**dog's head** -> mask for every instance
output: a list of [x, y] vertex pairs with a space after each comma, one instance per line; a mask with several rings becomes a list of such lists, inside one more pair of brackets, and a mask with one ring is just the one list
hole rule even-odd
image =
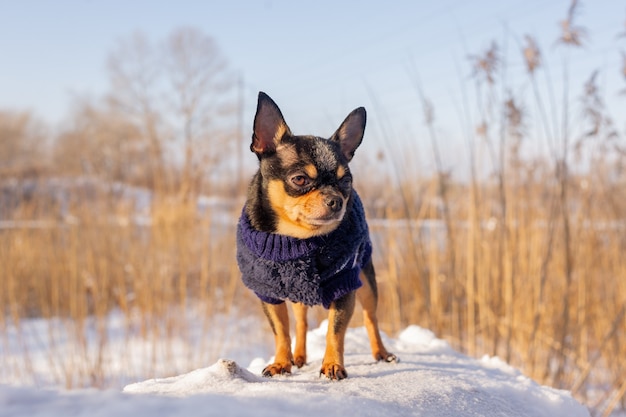
[[251, 190], [250, 196], [262, 210], [267, 211], [265, 225], [267, 231], [300, 238], [322, 235], [332, 232], [342, 221], [352, 193], [352, 176], [348, 165], [363, 137], [366, 121], [366, 110], [361, 107], [351, 112], [333, 135], [328, 139], [315, 136], [294, 136], [287, 125], [279, 108], [269, 96], [261, 91], [258, 98], [251, 149], [260, 159], [260, 168], [256, 180], [256, 190]]

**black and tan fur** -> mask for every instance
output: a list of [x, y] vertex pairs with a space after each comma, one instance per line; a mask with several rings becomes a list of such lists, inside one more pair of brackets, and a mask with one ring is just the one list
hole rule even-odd
[[[258, 98], [251, 149], [259, 158], [260, 166], [249, 187], [246, 205], [246, 212], [253, 227], [261, 231], [285, 235], [301, 239], [328, 234], [337, 228], [351, 202], [352, 186], [352, 176], [348, 165], [363, 137], [366, 120], [366, 111], [362, 107], [352, 111], [330, 139], [313, 136], [297, 136], [292, 134], [284, 119], [280, 110], [270, 97], [261, 92]], [[339, 380], [348, 377], [344, 365], [344, 340], [357, 297], [363, 308], [365, 326], [368, 332], [373, 356], [378, 361], [396, 362], [396, 357], [387, 351], [382, 342], [377, 322], [376, 309], [378, 296], [374, 269], [371, 260], [361, 271], [362, 287], [334, 301], [329, 308], [329, 325], [326, 340], [326, 348], [320, 372], [330, 379]], [[296, 322], [296, 343], [294, 353], [291, 348], [287, 303], [275, 305], [263, 302], [263, 310], [268, 319], [275, 338], [276, 349], [274, 362], [263, 370], [263, 376], [291, 373], [292, 363], [301, 368], [306, 362], [307, 306], [299, 303], [292, 304]]]

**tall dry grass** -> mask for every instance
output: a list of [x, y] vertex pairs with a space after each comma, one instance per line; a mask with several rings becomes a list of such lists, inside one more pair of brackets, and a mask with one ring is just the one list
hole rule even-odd
[[[214, 328], [217, 317], [231, 315], [235, 308], [241, 313], [247, 313], [246, 303], [233, 303], [238, 289], [237, 268], [234, 262], [234, 235], [231, 227], [212, 223], [212, 216], [202, 215], [200, 207], [177, 198], [154, 197], [145, 218], [137, 218], [136, 208], [108, 192], [91, 189], [88, 193], [74, 192], [61, 211], [47, 198], [34, 198], [15, 207], [10, 221], [0, 231], [0, 311], [1, 345], [7, 349], [19, 339], [23, 346], [23, 361], [0, 366], [6, 380], [31, 374], [35, 383], [38, 378], [32, 364], [42, 352], [31, 352], [24, 324], [28, 319], [49, 318], [46, 333], [39, 341], [48, 340], [43, 356], [50, 365], [52, 381], [69, 387], [90, 385], [107, 386], [118, 370], [106, 369], [110, 365], [142, 368], [128, 373], [129, 378], [168, 374], [207, 364], [216, 359], [223, 346], [222, 334], [229, 330]], [[136, 353], [109, 344], [108, 324], [112, 311], [124, 317], [125, 344], [139, 338], [147, 346], [142, 358], [132, 359]], [[184, 363], [182, 370], [171, 364]], [[182, 343], [183, 351], [174, 349]]]
[[[587, 175], [569, 175], [567, 183], [571, 203], [567, 210], [560, 210], [561, 185], [549, 163], [513, 161], [504, 188], [495, 179], [455, 185], [441, 176], [404, 183], [377, 196], [367, 187], [361, 187], [363, 198], [369, 205], [380, 291], [381, 325], [390, 334], [415, 323], [429, 328], [461, 350], [478, 357], [483, 354], [499, 355], [542, 383], [572, 390], [578, 398], [599, 409], [623, 392], [626, 292], [624, 184], [613, 177], [608, 166], [599, 164]], [[90, 193], [73, 199], [64, 220], [48, 214], [60, 212], [47, 201], [24, 203], [13, 212], [13, 221], [39, 219], [0, 231], [0, 304], [0, 327], [19, 329], [28, 318], [52, 318], [49, 332], [56, 332], [59, 319], [65, 331], [50, 339], [70, 338], [75, 354], [53, 344], [46, 353], [55, 371], [55, 380], [68, 386], [106, 386], [110, 381], [110, 350], [106, 324], [112, 309], [126, 317], [128, 337], [139, 337], [146, 342], [147, 367], [136, 372], [145, 376], [164, 373], [163, 361], [177, 362], [176, 340], [187, 340], [190, 355], [199, 355], [190, 366], [210, 363], [220, 351], [220, 339], [193, 338], [190, 320], [201, 320], [207, 333], [214, 317], [234, 311], [261, 315], [253, 297], [247, 300], [234, 260], [234, 222], [238, 209], [229, 212], [233, 223], [212, 226], [213, 216], [180, 199], [155, 198], [149, 209], [150, 223], [137, 225], [135, 209], [110, 195]], [[25, 344], [23, 363], [10, 365], [23, 374], [36, 373], [32, 366], [36, 354]], [[398, 200], [378, 211], [384, 217], [374, 217], [373, 198], [393, 201], [400, 194], [415, 198], [416, 204]], [[200, 314], [190, 319], [188, 306], [200, 306]], [[569, 219], [569, 232], [565, 235], [563, 215]], [[120, 360], [134, 367], [131, 356]], [[90, 342], [87, 332], [88, 321], [93, 331]], [[444, 203], [450, 220], [445, 221]], [[1, 338], [14, 337], [5, 332]]]
[[[593, 408], [603, 408], [604, 403], [623, 389], [625, 342], [626, 275], [624, 210], [615, 211], [623, 185], [611, 184], [598, 173], [568, 180], [572, 204], [567, 211], [558, 210], [559, 184], [547, 175], [527, 166], [506, 184], [506, 214], [501, 206], [498, 184], [460, 187], [449, 194], [452, 223], [446, 224], [440, 211], [422, 210], [423, 217], [396, 217], [394, 223], [373, 223], [381, 297], [380, 306], [384, 329], [393, 333], [411, 322], [426, 326], [461, 350], [473, 356], [498, 355], [542, 383], [570, 390]], [[438, 200], [438, 187], [433, 186], [422, 197], [428, 200]], [[568, 217], [569, 231], [565, 233], [563, 215]], [[441, 241], [452, 242], [448, 236], [454, 236], [453, 246], [442, 245]], [[593, 398], [587, 398], [587, 394], [595, 390]]]
[[[442, 173], [430, 178], [419, 178], [383, 188], [378, 194], [358, 178], [363, 199], [368, 204], [380, 290], [380, 314], [383, 328], [391, 334], [414, 322], [431, 329], [469, 355], [497, 354], [542, 383], [572, 390], [577, 397], [599, 411], [613, 406], [623, 398], [626, 286], [624, 178], [615, 175], [608, 156], [599, 155], [586, 173], [561, 174], [561, 160], [523, 160], [509, 150], [501, 168], [504, 175], [456, 183]], [[56, 338], [70, 337], [74, 355], [52, 344], [46, 352], [58, 382], [71, 386], [107, 386], [110, 351], [106, 322], [112, 309], [126, 317], [128, 334], [146, 341], [149, 368], [136, 371], [144, 376], [163, 373], [163, 361], [176, 362], [175, 340], [188, 340], [188, 355], [199, 355], [190, 366], [210, 363], [220, 351], [219, 337], [209, 340], [192, 338], [187, 310], [190, 305], [201, 306], [202, 313], [192, 319], [201, 320], [206, 331], [215, 316], [237, 310], [261, 315], [252, 298], [246, 300], [234, 259], [234, 221], [239, 213], [235, 203], [230, 213], [231, 224], [214, 225], [212, 213], [202, 213], [193, 200], [156, 196], [149, 206], [149, 223], [137, 226], [136, 211], [123, 200], [105, 193], [77, 195], [62, 209], [46, 201], [21, 202], [11, 214], [14, 221], [39, 220], [0, 230], [0, 325], [6, 345], [9, 328], [20, 329], [26, 319], [38, 317], [60, 320], [66, 330]], [[35, 357], [25, 342], [23, 361], [1, 368], [29, 375]], [[88, 321], [95, 330], [95, 346], [86, 333]], [[375, 207], [374, 200], [386, 201], [386, 205]], [[159, 354], [158, 349], [170, 350], [170, 354]], [[63, 219], [57, 216], [63, 209], [67, 214]], [[122, 359], [132, 367], [132, 357]]]
[[[427, 326], [469, 355], [498, 355], [542, 383], [568, 390], [602, 416], [625, 404], [624, 362], [620, 360], [626, 353], [626, 216], [623, 136], [614, 125], [598, 85], [597, 71], [581, 86], [570, 85], [566, 49], [559, 86], [555, 85], [537, 42], [530, 35], [517, 45], [525, 66], [528, 96], [513, 96], [514, 88], [507, 83], [507, 64], [499, 45], [494, 42], [484, 53], [469, 56], [474, 76], [471, 85], [460, 88], [474, 90], [472, 106], [464, 91], [461, 118], [467, 140], [468, 178], [452, 181], [440, 156], [440, 140], [432, 105], [418, 80], [415, 86], [424, 111], [424, 125], [429, 136], [436, 174], [430, 178], [416, 177], [400, 154], [392, 163], [402, 171], [395, 178], [414, 178], [374, 197], [391, 201], [399, 196], [403, 203], [386, 214], [394, 223], [374, 225], [377, 244], [384, 327], [393, 332], [410, 322]], [[561, 26], [564, 31], [558, 41], [565, 48], [579, 47], [585, 38], [585, 29], [573, 22], [578, 3], [574, 0]], [[529, 142], [544, 141], [545, 153], [537, 154], [526, 151]]]

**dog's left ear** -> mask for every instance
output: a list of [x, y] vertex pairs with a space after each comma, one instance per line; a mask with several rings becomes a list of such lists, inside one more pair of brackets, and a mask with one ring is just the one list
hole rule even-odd
[[351, 112], [330, 139], [339, 142], [343, 154], [349, 162], [353, 158], [355, 151], [361, 143], [364, 133], [366, 122], [366, 111], [364, 107], [359, 107]]
[[252, 142], [250, 148], [255, 153], [259, 156], [271, 154], [275, 152], [278, 145], [285, 135], [291, 135], [290, 129], [285, 122], [282, 113], [276, 104], [268, 95], [263, 92], [259, 92], [258, 99], [257, 110], [254, 121]]

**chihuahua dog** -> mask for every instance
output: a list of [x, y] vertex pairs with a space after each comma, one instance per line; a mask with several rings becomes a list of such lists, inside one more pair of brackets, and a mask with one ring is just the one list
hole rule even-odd
[[[377, 322], [377, 287], [371, 257], [372, 248], [362, 203], [352, 186], [352, 176], [348, 165], [363, 138], [367, 112], [361, 107], [351, 112], [330, 139], [313, 136], [293, 135], [277, 105], [268, 95], [260, 91], [254, 123], [251, 150], [257, 155], [260, 165], [249, 186], [247, 198], [237, 229], [237, 258], [244, 284], [261, 299], [263, 310], [274, 334], [276, 347], [274, 362], [262, 370], [265, 377], [291, 373], [292, 364], [301, 368], [306, 362], [307, 307], [320, 304], [330, 311], [325, 352], [320, 372], [333, 381], [347, 378], [344, 362], [344, 339], [357, 297], [361, 303], [373, 355], [377, 361], [394, 362], [398, 359], [383, 346]], [[296, 322], [296, 344], [292, 353], [286, 300], [292, 301]]]

